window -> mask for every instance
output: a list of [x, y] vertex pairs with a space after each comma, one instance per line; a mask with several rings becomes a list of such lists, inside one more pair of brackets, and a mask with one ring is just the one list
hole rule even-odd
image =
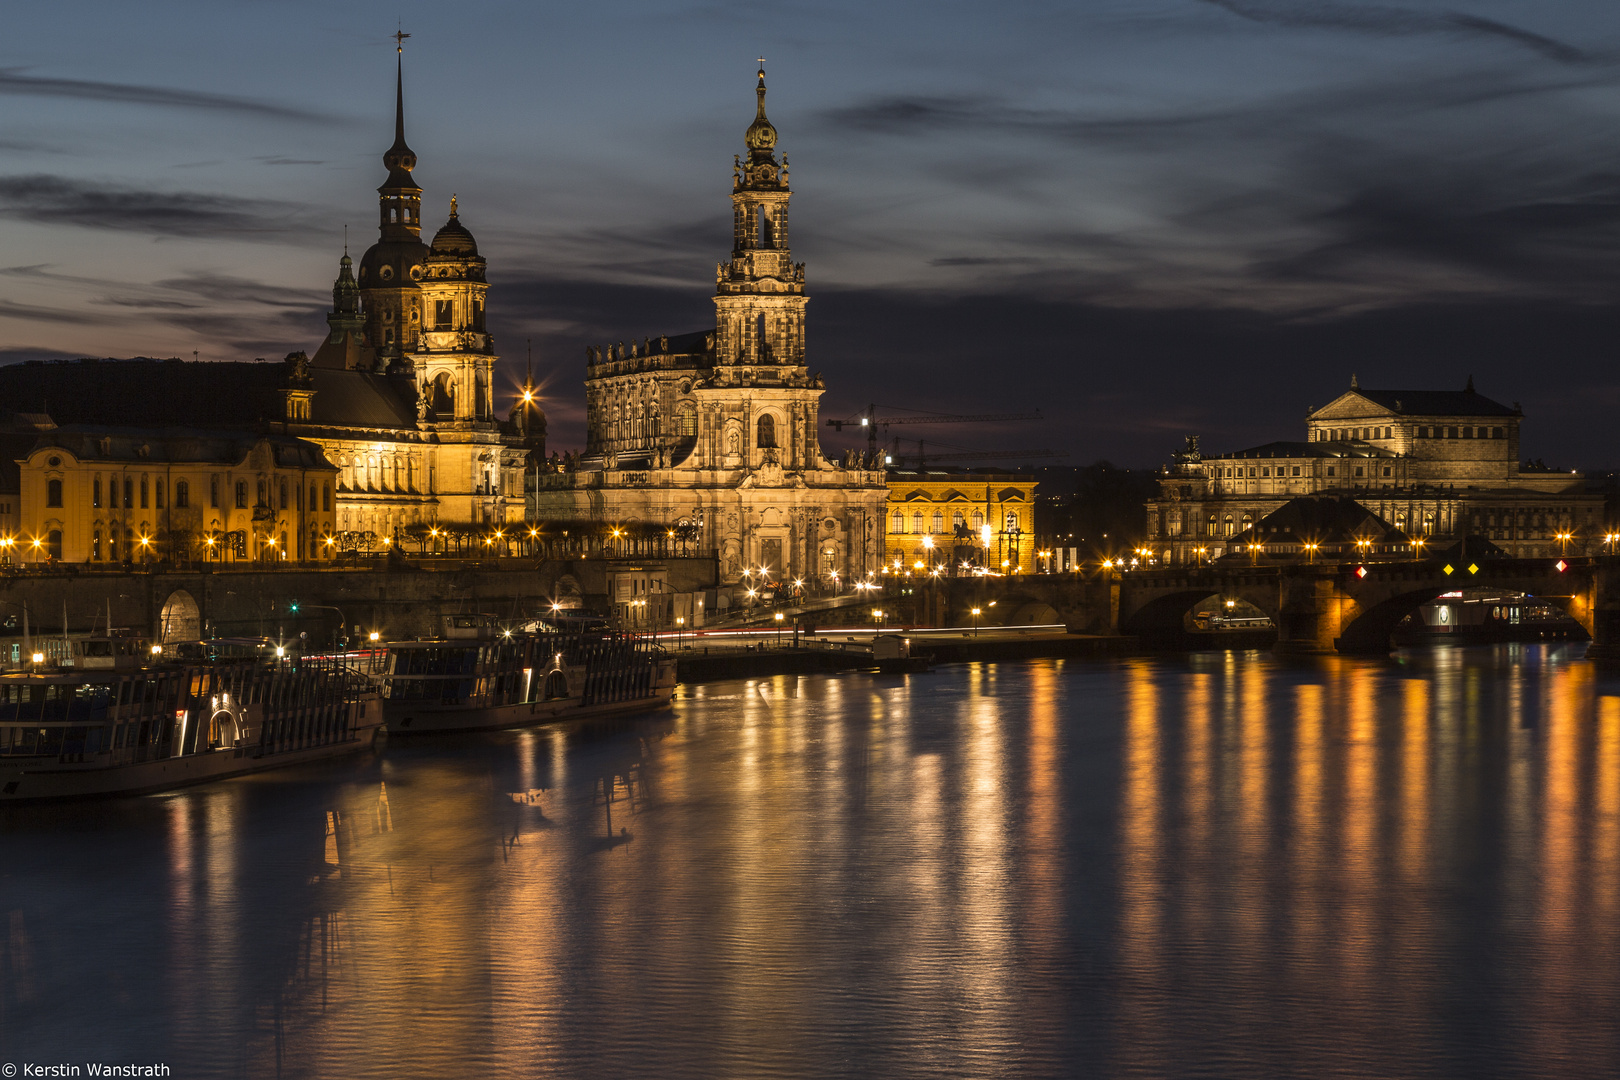
[[248, 488], [245, 480], [238, 480], [235, 486], [235, 500], [236, 508], [245, 510], [248, 506]]
[[51, 479], [47, 481], [46, 507], [58, 508], [62, 506], [62, 479]]
[[330, 511], [331, 507], [331, 492], [330, 485], [323, 485], [322, 490], [322, 511]]
[[677, 417], [677, 436], [697, 436], [697, 414], [695, 406], [690, 403], [684, 403], [678, 408]]
[[143, 476], [140, 481], [140, 507], [144, 509], [149, 507], [149, 480]]
[[92, 559], [98, 561], [102, 559], [102, 534], [100, 529], [95, 529], [92, 535]]
[[1329, 465], [1326, 469], [1326, 476], [1332, 477], [1336, 475], [1336, 466]]
[[974, 510], [972, 516], [972, 527], [975, 532], [979, 532], [984, 526], [984, 514], [978, 510]]
[[102, 504], [102, 480], [99, 475], [94, 478], [92, 488], [92, 504], [93, 508], [101, 508]]
[[769, 414], [764, 414], [759, 418], [757, 426], [757, 447], [768, 448], [776, 446], [775, 427], [774, 417]]
[[189, 507], [189, 484], [184, 479], [176, 482], [174, 489], [174, 506], [177, 508], [185, 508]]
[[1020, 531], [1018, 519], [1016, 512], [1010, 511], [1006, 513], [1004, 527], [1006, 531], [1011, 532]]
[[1292, 476], [1301, 476], [1301, 466], [1292, 466]]
[[483, 332], [484, 328], [484, 306], [482, 301], [474, 300], [472, 307], [472, 326], [475, 331]]
[[219, 476], [213, 475], [210, 479], [209, 505], [212, 509], [220, 507], [219, 494]]
[[1385, 466], [1382, 470], [1382, 475], [1385, 477], [1390, 477], [1392, 474], [1392, 467]]
[[935, 511], [932, 516], [931, 527], [931, 532], [937, 534], [943, 532], [943, 514], [939, 511]]
[[279, 507], [284, 510], [289, 507], [289, 502], [288, 487], [286, 481], [282, 480], [279, 486]]
[[1363, 466], [1356, 466], [1355, 468], [1354, 475], [1358, 477], [1363, 476]]
[[1504, 429], [1501, 427], [1492, 427], [1492, 438], [1500, 439], [1504, 437]]
[[255, 506], [268, 506], [265, 481], [261, 479], [256, 482], [256, 493]]
[[165, 507], [165, 485], [162, 479], [155, 480], [155, 507], [161, 509]]
[[117, 561], [118, 557], [118, 529], [115, 527], [108, 530], [108, 559], [111, 561]]
[[318, 500], [318, 490], [316, 485], [312, 484], [309, 489], [308, 504], [309, 511], [315, 511], [319, 505]]
[[60, 561], [62, 557], [62, 529], [52, 529], [47, 534], [46, 548], [48, 556], [55, 561]]
[[899, 511], [895, 511], [891, 517], [891, 533], [900, 534], [905, 532], [905, 518], [903, 513]]
[[920, 510], [913, 513], [912, 532], [916, 534], [922, 534], [924, 531], [924, 515]]
[[954, 530], [959, 530], [965, 527], [965, 521], [963, 512], [959, 510], [955, 510], [952, 514], [952, 525]]
[[439, 331], [448, 331], [453, 329], [453, 300], [436, 300], [435, 305], [435, 329]]
[[125, 509], [133, 508], [133, 480], [126, 477], [123, 481], [123, 505]]

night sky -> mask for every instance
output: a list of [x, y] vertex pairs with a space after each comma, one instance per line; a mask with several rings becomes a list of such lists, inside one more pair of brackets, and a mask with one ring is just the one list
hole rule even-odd
[[[1524, 453], [1560, 467], [1614, 468], [1620, 273], [1620, 11], [1611, 2], [1429, 4], [1219, 0], [1035, 3], [563, 4], [182, 3], [13, 5], [0, 41], [0, 359], [95, 356], [274, 357], [318, 345], [347, 222], [355, 256], [374, 240], [381, 154], [391, 141], [395, 16], [404, 27], [407, 124], [431, 235], [454, 192], [490, 266], [490, 324], [514, 386], [531, 337], [557, 450], [582, 442], [584, 346], [712, 327], [713, 266], [730, 252], [730, 164], [753, 113], [753, 57], [768, 57], [769, 111], [792, 167], [794, 256], [808, 265], [810, 366], [826, 375], [825, 416], [850, 416], [867, 402], [946, 411], [1045, 411], [1042, 424], [908, 429], [945, 444], [1064, 449], [1070, 463], [1157, 464], [1194, 432], [1210, 452], [1302, 435], [1304, 413], [1349, 385], [1459, 389], [1471, 374], [1482, 393], [1525, 408]], [[852, 439], [827, 431], [829, 453]]]

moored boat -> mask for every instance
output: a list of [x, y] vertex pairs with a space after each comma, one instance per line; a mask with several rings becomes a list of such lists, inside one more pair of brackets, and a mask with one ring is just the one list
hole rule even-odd
[[594, 628], [557, 627], [541, 623], [520, 631], [503, 630], [493, 615], [447, 615], [441, 638], [389, 643], [381, 683], [385, 724], [391, 734], [485, 730], [655, 710], [669, 705], [676, 683], [675, 663], [651, 638]]
[[380, 701], [370, 683], [338, 661], [319, 658], [172, 661], [121, 634], [76, 642], [75, 667], [0, 674], [0, 802], [152, 792], [346, 754], [371, 746], [382, 721]]

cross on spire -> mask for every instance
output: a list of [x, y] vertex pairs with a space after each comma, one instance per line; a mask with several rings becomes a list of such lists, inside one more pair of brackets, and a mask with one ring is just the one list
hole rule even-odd
[[395, 35], [391, 35], [396, 41], [397, 51], [402, 54], [402, 46], [403, 40], [408, 39], [411, 35], [400, 30], [397, 30]]

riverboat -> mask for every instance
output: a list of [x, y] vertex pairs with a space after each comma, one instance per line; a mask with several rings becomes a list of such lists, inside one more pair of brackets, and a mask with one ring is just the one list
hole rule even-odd
[[540, 621], [515, 630], [501, 628], [495, 615], [446, 615], [441, 638], [390, 643], [380, 677], [386, 728], [390, 734], [458, 732], [527, 726], [540, 723], [642, 712], [668, 707], [676, 684], [676, 664], [651, 638], [599, 628], [577, 628]]
[[75, 642], [74, 667], [0, 673], [0, 802], [148, 793], [347, 754], [371, 746], [382, 721], [381, 702], [369, 680], [334, 658], [165, 659], [162, 651], [129, 636], [114, 634]]

